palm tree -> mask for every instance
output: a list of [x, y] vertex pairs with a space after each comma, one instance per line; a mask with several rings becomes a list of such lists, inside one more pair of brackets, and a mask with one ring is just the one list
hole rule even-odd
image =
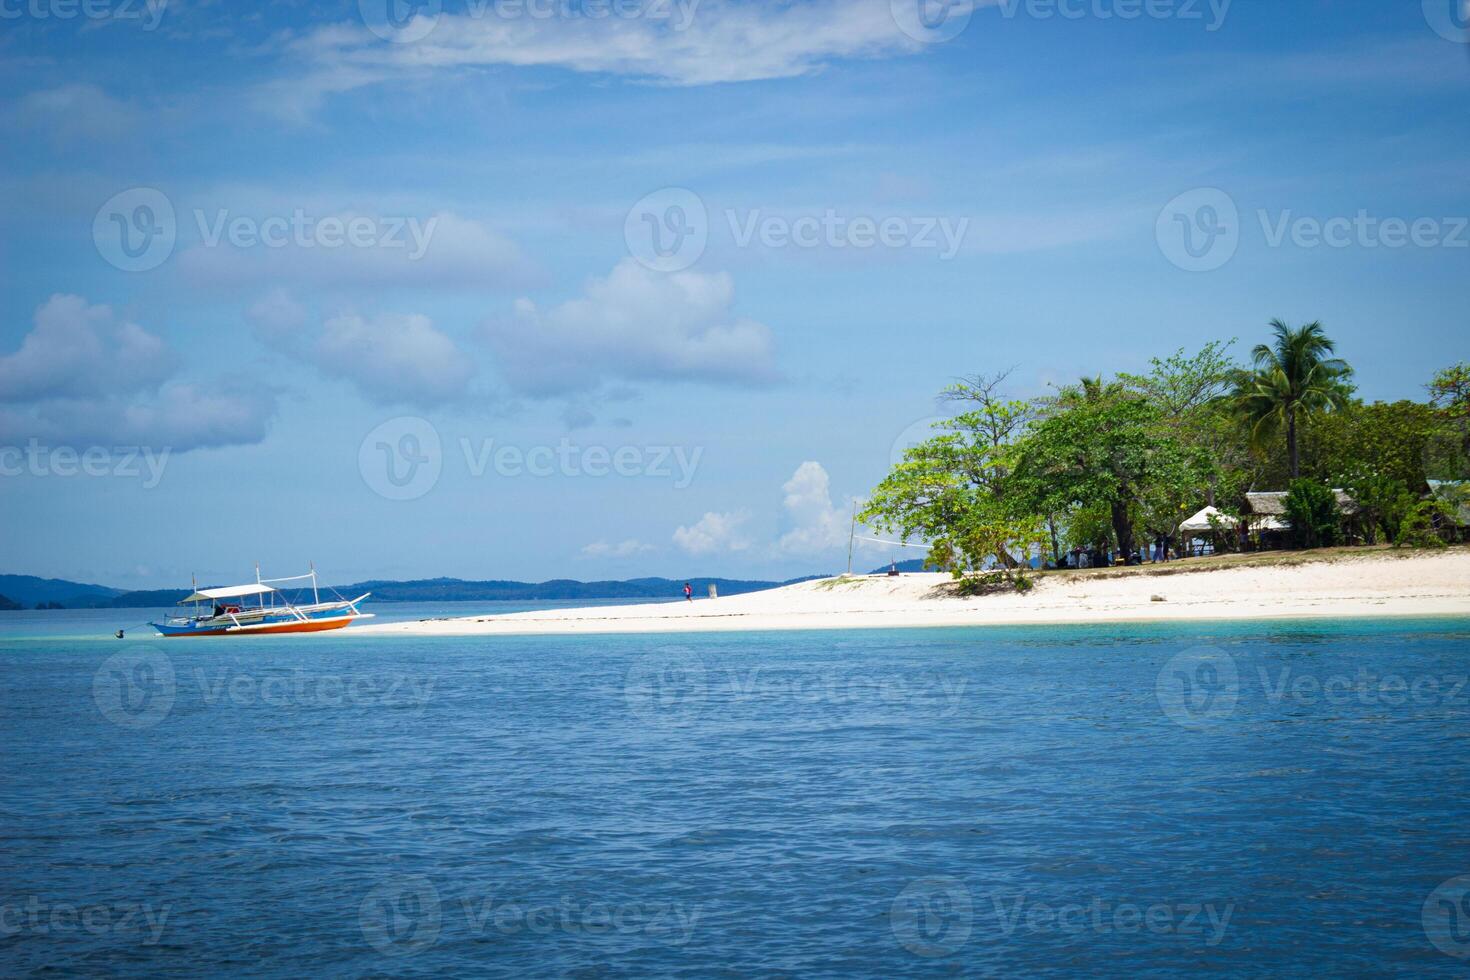
[[1284, 429], [1292, 480], [1300, 477], [1298, 426], [1308, 414], [1343, 408], [1351, 392], [1352, 367], [1334, 356], [1335, 346], [1318, 321], [1294, 329], [1278, 318], [1270, 324], [1276, 336], [1273, 345], [1258, 344], [1252, 352], [1253, 368], [1239, 372], [1232, 397], [1237, 411], [1250, 428], [1252, 446], [1261, 450], [1276, 439]]

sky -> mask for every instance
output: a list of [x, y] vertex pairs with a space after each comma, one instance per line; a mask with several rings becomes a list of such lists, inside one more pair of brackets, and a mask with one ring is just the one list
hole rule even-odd
[[[1470, 237], [1470, 11], [1461, 0], [1000, 0], [455, 0], [223, 3], [192, 0], [0, 0], [0, 570], [143, 588], [297, 573], [312, 561], [328, 581], [445, 576], [469, 578], [790, 577], [845, 568], [852, 507], [946, 408], [935, 394], [957, 376], [1011, 369], [1010, 393], [1031, 397], [1081, 376], [1144, 369], [1150, 357], [1237, 337], [1240, 352], [1266, 338], [1268, 320], [1323, 321], [1368, 399], [1420, 398], [1433, 371], [1465, 357]], [[860, 541], [860, 567], [921, 554]]]

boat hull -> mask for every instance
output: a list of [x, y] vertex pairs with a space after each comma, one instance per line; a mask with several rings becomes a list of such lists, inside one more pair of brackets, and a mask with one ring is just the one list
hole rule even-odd
[[226, 627], [204, 626], [180, 626], [157, 623], [150, 624], [164, 638], [215, 636], [236, 636], [317, 632], [341, 629], [362, 618], [368, 618], [368, 614], [353, 616], [329, 617], [301, 620], [292, 620]]

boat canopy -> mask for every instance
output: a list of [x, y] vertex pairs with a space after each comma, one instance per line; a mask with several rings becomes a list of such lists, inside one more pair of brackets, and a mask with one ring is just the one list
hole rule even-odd
[[277, 592], [278, 590], [268, 585], [260, 584], [245, 585], [199, 590], [178, 603], [182, 605], [193, 602], [258, 595]]

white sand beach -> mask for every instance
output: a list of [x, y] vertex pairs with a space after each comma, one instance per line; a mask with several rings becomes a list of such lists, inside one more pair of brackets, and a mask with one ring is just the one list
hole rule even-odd
[[950, 576], [930, 573], [826, 579], [755, 593], [695, 601], [569, 609], [364, 626], [354, 629], [355, 634], [470, 635], [581, 634], [945, 627], [958, 626], [1280, 618], [1470, 615], [1470, 552], [1462, 548], [1440, 553], [1381, 551], [1320, 555], [1305, 553], [1228, 557], [1137, 568], [1044, 574], [1030, 593], [958, 597]]

